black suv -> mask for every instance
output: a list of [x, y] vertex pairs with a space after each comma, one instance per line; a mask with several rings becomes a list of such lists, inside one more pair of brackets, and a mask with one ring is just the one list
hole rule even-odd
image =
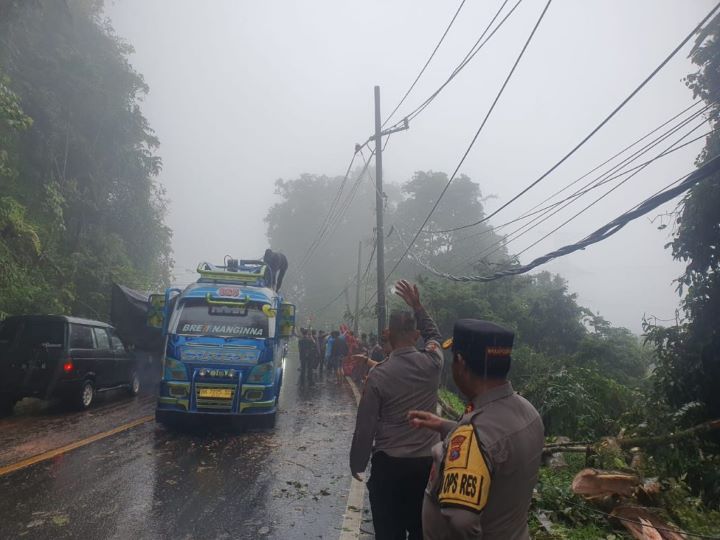
[[137, 363], [116, 333], [114, 328], [103, 322], [63, 316], [44, 316], [11, 316], [0, 323], [0, 413], [9, 413], [19, 399], [29, 396], [44, 399], [59, 397], [82, 409], [86, 409], [92, 404], [96, 392], [121, 387], [125, 387], [132, 396], [140, 391]]

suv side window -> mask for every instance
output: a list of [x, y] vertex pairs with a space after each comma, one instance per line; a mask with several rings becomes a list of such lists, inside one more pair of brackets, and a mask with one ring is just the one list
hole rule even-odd
[[107, 331], [103, 328], [94, 327], [93, 330], [95, 337], [95, 342], [98, 349], [105, 350], [110, 349], [110, 342]]
[[124, 353], [126, 350], [124, 345], [122, 341], [116, 334], [114, 330], [108, 328], [108, 333], [110, 334], [111, 342], [111, 347], [114, 352]]
[[72, 324], [70, 330], [70, 348], [77, 349], [95, 349], [94, 343], [92, 329], [88, 326]]

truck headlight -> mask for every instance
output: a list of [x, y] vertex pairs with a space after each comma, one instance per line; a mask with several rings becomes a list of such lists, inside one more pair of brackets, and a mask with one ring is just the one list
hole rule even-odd
[[246, 381], [247, 383], [258, 384], [263, 384], [267, 385], [272, 384], [274, 377], [274, 366], [270, 361], [256, 366], [251, 370]]

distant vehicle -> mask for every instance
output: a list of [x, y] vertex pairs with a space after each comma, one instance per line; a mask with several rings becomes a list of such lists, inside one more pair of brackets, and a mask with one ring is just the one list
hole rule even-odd
[[33, 316], [11, 316], [0, 323], [0, 412], [10, 413], [16, 402], [25, 397], [35, 397], [43, 399], [60, 398], [82, 410], [90, 407], [97, 392], [123, 387], [132, 395], [138, 395], [140, 384], [136, 362], [112, 326], [102, 322], [63, 316], [38, 315]]
[[163, 372], [156, 411], [156, 421], [163, 423], [183, 422], [195, 418], [224, 418], [263, 427], [274, 427], [280, 391], [282, 383], [287, 339], [294, 333], [295, 305], [284, 302], [280, 294], [268, 286], [272, 281], [271, 270], [261, 261], [241, 261], [229, 259], [224, 267], [203, 263], [198, 268], [200, 279], [183, 290], [169, 288], [163, 297], [151, 296], [149, 319], [161, 324], [166, 345], [163, 355]]

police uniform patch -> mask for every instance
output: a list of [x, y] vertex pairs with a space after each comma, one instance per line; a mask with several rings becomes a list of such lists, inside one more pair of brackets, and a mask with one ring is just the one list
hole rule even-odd
[[468, 439], [463, 435], [454, 435], [450, 441], [450, 443], [447, 456], [449, 461], [455, 461], [460, 458], [463, 443]]
[[478, 512], [482, 511], [487, 503], [491, 480], [490, 470], [478, 442], [473, 425], [467, 424], [458, 427], [450, 436], [444, 459], [443, 476], [442, 481], [439, 487], [438, 499], [441, 507], [457, 507]]

